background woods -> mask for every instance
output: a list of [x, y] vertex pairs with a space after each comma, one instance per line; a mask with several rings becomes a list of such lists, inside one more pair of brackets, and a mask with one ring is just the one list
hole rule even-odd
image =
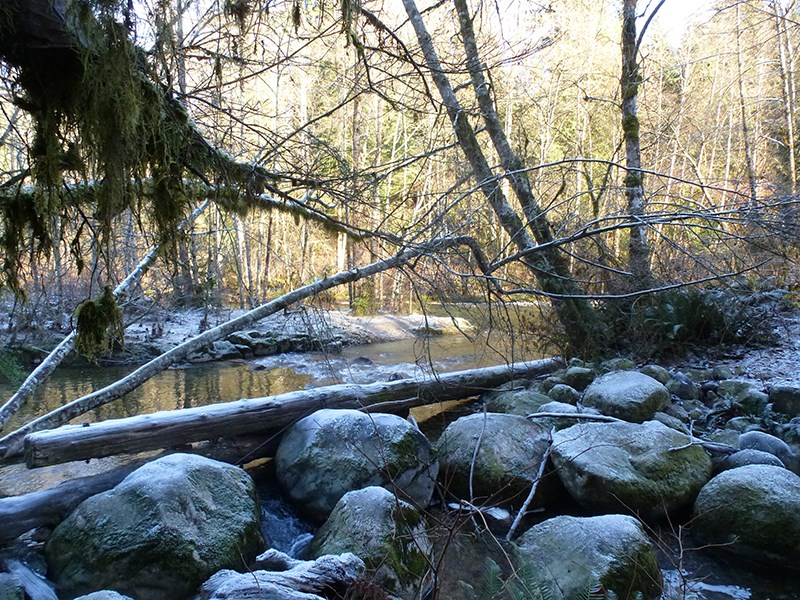
[[[4, 325], [70, 328], [69, 316], [81, 302], [119, 284], [154, 247], [160, 257], [129, 295], [173, 307], [253, 307], [306, 284], [439, 240], [467, 236], [472, 245], [446, 244], [389, 270], [325, 291], [312, 301], [350, 307], [359, 312], [416, 310], [427, 301], [532, 301], [553, 307], [566, 343], [574, 352], [591, 352], [611, 328], [607, 320], [648, 304], [635, 300], [641, 292], [740, 274], [795, 285], [796, 89], [795, 59], [800, 41], [795, 2], [748, 0], [714, 5], [688, 24], [680, 41], [663, 34], [653, 10], [668, 11], [671, 3], [561, 1], [547, 5], [520, 3], [321, 3], [189, 0], [26, 2], [1, 2], [0, 193], [3, 282], [16, 299]], [[188, 228], [176, 225], [206, 199], [212, 203]]]

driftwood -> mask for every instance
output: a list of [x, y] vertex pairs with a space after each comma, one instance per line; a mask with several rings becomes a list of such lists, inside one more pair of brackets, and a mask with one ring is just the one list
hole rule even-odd
[[494, 388], [512, 379], [536, 376], [553, 371], [562, 364], [560, 359], [551, 358], [511, 365], [503, 365], [444, 374], [431, 378], [410, 379], [361, 385], [343, 384], [293, 392], [272, 397], [249, 399], [181, 410], [167, 411], [92, 424], [70, 425], [51, 430], [32, 433], [25, 438], [25, 457], [29, 468], [126, 453], [169, 448], [204, 440], [273, 432], [321, 408], [341, 408], [364, 409], [376, 404], [390, 401], [393, 409], [466, 398]]
[[313, 561], [296, 560], [272, 548], [257, 558], [256, 569], [247, 573], [225, 570], [218, 572], [202, 585], [200, 596], [201, 600], [260, 600], [266, 598], [273, 600], [324, 600], [323, 593], [336, 590], [342, 594], [360, 577], [365, 567], [363, 561], [352, 553], [346, 553], [339, 555], [325, 555]]

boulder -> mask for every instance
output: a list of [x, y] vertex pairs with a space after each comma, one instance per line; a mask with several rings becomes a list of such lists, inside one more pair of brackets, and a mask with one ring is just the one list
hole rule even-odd
[[643, 365], [638, 371], [652, 378], [665, 385], [671, 378], [671, 375], [667, 369], [659, 365], [653, 364]]
[[[517, 415], [490, 413], [479, 413], [459, 418], [449, 425], [442, 434], [437, 444], [437, 452], [440, 462], [440, 481], [449, 493], [478, 505], [499, 504], [519, 506], [525, 500], [536, 477], [541, 462], [549, 443], [549, 429], [542, 425]], [[547, 473], [539, 485], [534, 501], [537, 506], [545, 505], [556, 497], [560, 488], [554, 475]], [[470, 473], [472, 473], [472, 487], [470, 490]]]
[[302, 419], [290, 427], [284, 435], [277, 450], [275, 460], [277, 478], [292, 499], [306, 511], [309, 516], [320, 521], [325, 519], [341, 497], [347, 492], [375, 485], [382, 486], [410, 499], [417, 506], [426, 507], [430, 501], [438, 472], [438, 466], [431, 444], [423, 434], [408, 421], [395, 415], [374, 413], [368, 414], [355, 410], [322, 409]]
[[543, 597], [558, 600], [572, 600], [576, 598], [589, 597], [588, 592], [600, 586], [605, 593], [612, 592], [621, 600], [632, 600], [639, 597], [645, 600], [657, 600], [661, 595], [662, 579], [654, 547], [645, 534], [639, 522], [630, 516], [613, 514], [594, 517], [559, 516], [535, 525], [520, 537], [513, 552], [518, 572], [532, 574], [532, 578], [540, 588]]
[[641, 423], [584, 423], [556, 432], [553, 437], [552, 458], [557, 472], [566, 489], [579, 504], [594, 512], [632, 512], [649, 519], [659, 518], [691, 503], [701, 488], [711, 476], [712, 466], [710, 456], [698, 445], [689, 445], [689, 437], [656, 421]]
[[592, 382], [596, 378], [597, 374], [594, 369], [589, 368], [582, 366], [570, 366], [561, 376], [565, 384], [579, 391], [585, 390]]
[[548, 392], [549, 399], [559, 402], [575, 405], [580, 400], [581, 394], [574, 388], [566, 384], [555, 384]]
[[750, 449], [757, 450], [771, 454], [778, 458], [785, 467], [795, 470], [797, 459], [796, 455], [788, 444], [781, 439], [765, 432], [759, 431], [748, 431], [739, 435], [738, 442], [739, 449]]
[[774, 410], [792, 417], [800, 416], [800, 387], [788, 384], [779, 384], [772, 387], [769, 393], [769, 400], [773, 405]]
[[769, 465], [748, 465], [721, 472], [703, 487], [695, 502], [691, 533], [701, 543], [718, 545], [719, 549], [737, 554], [750, 559], [760, 560], [776, 566], [781, 565], [796, 568], [800, 557], [800, 477], [785, 468]]
[[25, 600], [26, 596], [24, 587], [17, 577], [9, 573], [0, 573], [0, 600]]
[[786, 467], [780, 459], [774, 455], [760, 450], [752, 449], [744, 449], [724, 457], [718, 463], [715, 470], [718, 472], [749, 465], [760, 464], [777, 466], [782, 468]]
[[551, 401], [550, 397], [541, 393], [527, 389], [520, 390], [510, 390], [491, 395], [486, 403], [487, 411], [494, 413], [503, 413], [524, 416], [537, 412], [540, 406]]
[[662, 410], [669, 404], [670, 398], [669, 393], [665, 387], [653, 378], [635, 371], [616, 371], [605, 374], [594, 381], [585, 391], [582, 401], [583, 405], [595, 407], [604, 414], [633, 422], [640, 423], [649, 419], [658, 411]]
[[675, 372], [665, 385], [669, 393], [683, 400], [697, 400], [700, 396], [700, 391], [697, 385], [682, 372]]
[[101, 590], [114, 590], [141, 600], [185, 597], [194, 592], [210, 575], [223, 568], [242, 568], [257, 555], [263, 546], [255, 487], [249, 475], [242, 469], [196, 455], [173, 454], [144, 465], [132, 473], [113, 489], [87, 499], [55, 529], [46, 547], [49, 575], [69, 597]]
[[421, 513], [411, 505], [397, 498], [384, 488], [374, 486], [345, 494], [337, 503], [328, 519], [319, 530], [309, 549], [309, 555], [313, 558], [325, 555], [351, 552], [363, 560], [366, 566], [365, 578], [380, 585], [394, 596], [410, 599], [421, 597], [420, 590], [431, 565], [433, 549], [426, 532], [426, 527]]

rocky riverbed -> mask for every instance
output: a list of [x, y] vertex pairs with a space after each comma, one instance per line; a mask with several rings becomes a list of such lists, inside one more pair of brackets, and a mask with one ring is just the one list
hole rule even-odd
[[[261, 587], [285, 582], [278, 598], [430, 598], [504, 598], [528, 588], [531, 597], [576, 598], [589, 594], [622, 598], [719, 598], [685, 572], [664, 569], [664, 547], [656, 533], [670, 523], [683, 545], [708, 547], [747, 568], [758, 563], [789, 583], [795, 580], [800, 551], [800, 387], [786, 379], [773, 386], [735, 373], [726, 365], [677, 369], [619, 359], [598, 364], [575, 361], [544, 379], [518, 380], [484, 394], [472, 413], [454, 420], [441, 434], [394, 415], [367, 415], [353, 410], [324, 410], [304, 418], [286, 431], [277, 451], [269, 496], [281, 495], [308, 521], [311, 533], [281, 547], [296, 556], [278, 560], [285, 568], [326, 573], [331, 560], [340, 567], [339, 596], [304, 588], [301, 592], [279, 577], [275, 557], [255, 561], [257, 555], [276, 543], [265, 523], [276, 523], [268, 507], [257, 508], [255, 486], [246, 471], [192, 455], [173, 455], [142, 467], [112, 489], [87, 500], [53, 531], [32, 532], [17, 542], [15, 557], [5, 559], [7, 573], [0, 578], [0, 597], [23, 597], [33, 578], [62, 597], [120, 598], [103, 589], [134, 598], [251, 598], [253, 583], [236, 572], [251, 572]], [[772, 599], [797, 597], [790, 583]]]

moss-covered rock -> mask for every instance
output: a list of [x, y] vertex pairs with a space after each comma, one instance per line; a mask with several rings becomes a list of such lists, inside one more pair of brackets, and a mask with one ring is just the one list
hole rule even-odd
[[364, 489], [347, 493], [337, 503], [327, 521], [323, 524], [311, 544], [309, 554], [314, 558], [324, 555], [351, 552], [363, 560], [367, 568], [365, 577], [380, 585], [396, 597], [412, 599], [418, 597], [423, 582], [430, 571], [432, 556], [432, 546], [428, 538], [422, 514], [411, 505], [396, 498], [392, 493], [381, 487], [369, 487]]
[[604, 414], [628, 421], [639, 423], [651, 419], [655, 412], [663, 410], [670, 403], [670, 395], [666, 388], [660, 383], [651, 377], [635, 371], [614, 371], [606, 374], [593, 381], [585, 390], [582, 401], [587, 406], [595, 407]]
[[575, 500], [593, 512], [632, 512], [649, 519], [659, 518], [691, 503], [701, 488], [710, 479], [712, 468], [711, 459], [700, 445], [689, 445], [689, 437], [656, 421], [650, 421], [642, 424], [626, 423], [583, 423], [557, 432], [553, 437], [553, 461], [561, 481]]
[[423, 434], [406, 420], [391, 414], [368, 414], [353, 410], [322, 409], [297, 422], [284, 434], [276, 454], [276, 471], [278, 480], [288, 493], [311, 517], [321, 521], [327, 517], [340, 498], [347, 492], [370, 486], [382, 486], [410, 498], [416, 505], [424, 507], [430, 502], [438, 472], [438, 465], [431, 444]]
[[[520, 505], [525, 499], [536, 477], [542, 459], [549, 443], [548, 429], [521, 416], [495, 413], [481, 413], [459, 418], [447, 427], [437, 443], [437, 452], [440, 462], [440, 481], [450, 494], [477, 504], [495, 504]], [[545, 505], [557, 497], [562, 491], [555, 476], [548, 472], [538, 486], [534, 503], [539, 506]]]
[[499, 393], [492, 394], [486, 403], [486, 407], [489, 412], [496, 413], [504, 413], [523, 416], [523, 417], [538, 411], [539, 407], [543, 404], [551, 401], [550, 397], [535, 391], [527, 389], [510, 390]]
[[749, 558], [796, 569], [800, 558], [800, 477], [786, 469], [770, 465], [748, 465], [722, 472], [704, 486], [695, 502], [691, 533], [701, 543], [718, 545], [718, 549]]
[[260, 515], [253, 481], [244, 470], [199, 456], [176, 454], [154, 461], [136, 470], [112, 490], [89, 498], [55, 529], [46, 547], [46, 554], [50, 576], [68, 597], [105, 589], [118, 591], [141, 600], [187, 597], [212, 574], [223, 568], [243, 568], [263, 548], [263, 541], [260, 529]]
[[523, 534], [515, 545], [514, 556], [518, 569], [532, 574], [543, 596], [557, 600], [572, 600], [579, 597], [588, 597], [588, 592], [600, 586], [605, 593], [612, 592], [622, 600], [640, 597], [644, 600], [655, 600], [661, 595], [662, 577], [657, 562], [655, 549], [636, 520], [628, 516], [613, 514], [595, 517], [558, 516], [536, 525]]

